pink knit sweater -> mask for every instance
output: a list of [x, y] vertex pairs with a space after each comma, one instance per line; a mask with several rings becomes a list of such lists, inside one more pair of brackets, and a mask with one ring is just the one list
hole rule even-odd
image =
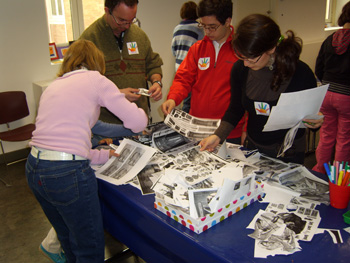
[[56, 79], [44, 92], [41, 97], [36, 123], [36, 127], [30, 145], [40, 147], [46, 149], [69, 153], [84, 157], [91, 160], [91, 164], [98, 164], [106, 162], [109, 157], [109, 150], [91, 150], [91, 129], [98, 119], [100, 111], [100, 106], [105, 107], [123, 121], [125, 127], [130, 129], [134, 132], [140, 132], [146, 127], [148, 119], [144, 111], [135, 104], [128, 101], [115, 85], [115, 84], [96, 71], [80, 70], [76, 70]]

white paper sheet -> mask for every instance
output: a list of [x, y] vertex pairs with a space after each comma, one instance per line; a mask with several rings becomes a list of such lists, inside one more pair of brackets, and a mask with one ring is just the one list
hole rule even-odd
[[264, 190], [266, 194], [262, 201], [261, 202], [265, 203], [276, 202], [277, 199], [279, 203], [288, 204], [293, 196], [300, 196], [300, 193], [295, 192], [287, 189], [276, 186], [272, 186], [268, 183], [266, 182], [264, 186]]
[[282, 129], [288, 129], [292, 127], [298, 123], [307, 116], [311, 115], [316, 116], [321, 106], [329, 85], [324, 85], [322, 86], [297, 92], [286, 93], [282, 93], [276, 106], [272, 107], [272, 109], [268, 120], [264, 127], [263, 131], [272, 131]]
[[121, 155], [118, 157], [114, 157], [110, 158], [108, 162], [96, 171], [96, 177], [109, 182], [116, 185], [126, 184], [126, 183], [134, 178], [146, 165], [152, 157], [157, 151], [156, 149], [141, 144], [128, 139], [124, 139], [119, 147], [117, 148], [116, 153]]

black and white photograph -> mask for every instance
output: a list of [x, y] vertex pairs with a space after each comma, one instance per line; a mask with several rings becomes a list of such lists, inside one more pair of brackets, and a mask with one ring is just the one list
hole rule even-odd
[[300, 197], [302, 197], [314, 201], [320, 202], [329, 205], [329, 187], [326, 181], [320, 180], [312, 174], [304, 167], [300, 167], [289, 172], [283, 173], [276, 176], [282, 186], [286, 187], [296, 192], [300, 193]]
[[155, 191], [151, 188], [161, 175], [162, 175], [163, 171], [157, 164], [148, 164], [138, 173], [137, 177], [141, 188], [142, 194], [146, 195], [147, 194], [151, 194]]
[[295, 252], [301, 250], [298, 241], [296, 232], [300, 233], [305, 226], [306, 222], [296, 215], [287, 213], [273, 213], [260, 210], [255, 219], [253, 225], [254, 232], [247, 235], [255, 240], [255, 256], [264, 257], [267, 255], [273, 255], [271, 256], [282, 254], [287, 255]]
[[125, 184], [132, 180], [148, 163], [157, 150], [148, 146], [141, 144], [129, 139], [124, 139], [115, 152], [121, 155], [118, 157], [112, 157], [101, 167], [96, 171], [96, 177], [114, 184], [118, 185]]
[[265, 171], [273, 171], [277, 172], [282, 170], [288, 167], [289, 166], [285, 163], [276, 159], [265, 157], [267, 156], [261, 155], [260, 156], [259, 161], [253, 163], [253, 165], [254, 165], [260, 168], [260, 170]]
[[177, 109], [173, 109], [171, 113], [167, 115], [166, 119], [164, 121], [167, 125], [176, 131], [185, 136], [191, 139], [198, 141], [214, 133], [215, 130], [219, 127], [220, 123], [220, 119], [207, 119], [194, 117], [187, 113], [181, 110]]
[[137, 93], [137, 94], [145, 96], [150, 96], [151, 94], [152, 93], [148, 93], [148, 90], [144, 88], [140, 88], [138, 92]]
[[320, 222], [321, 218], [318, 210], [310, 208], [308, 204], [307, 206], [298, 205], [296, 210], [287, 210], [288, 206], [282, 204], [274, 203], [270, 203], [265, 210], [266, 212], [275, 214], [281, 217], [286, 225], [296, 233], [296, 238], [301, 241], [307, 241], [307, 242], [311, 241], [314, 235], [317, 231], [318, 226]]
[[181, 151], [184, 148], [180, 148], [182, 147], [187, 148], [189, 144], [191, 148], [192, 147], [194, 143], [190, 140], [189, 139], [170, 128], [168, 128], [160, 131], [154, 132], [152, 136], [152, 144], [159, 150], [164, 153]]
[[192, 217], [197, 218], [203, 217], [211, 213], [211, 211], [209, 205], [210, 201], [214, 198], [217, 192], [217, 189], [201, 189], [199, 190], [190, 190], [189, 192], [190, 208], [190, 212]]

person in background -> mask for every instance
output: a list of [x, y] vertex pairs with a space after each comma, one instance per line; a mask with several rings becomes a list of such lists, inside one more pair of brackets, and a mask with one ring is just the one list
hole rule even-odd
[[[180, 10], [180, 16], [182, 20], [174, 29], [173, 33], [172, 46], [171, 44], [173, 54], [176, 60], [175, 63], [175, 72], [183, 60], [186, 56], [190, 47], [196, 42], [204, 37], [204, 33], [203, 28], [198, 27], [198, 22], [196, 21], [198, 18], [196, 8], [197, 10], [197, 4], [192, 1], [188, 1], [183, 4]], [[189, 93], [188, 97], [184, 99], [183, 104], [182, 110], [188, 113], [190, 108], [191, 102], [191, 93]]]
[[97, 189], [97, 180], [90, 164], [103, 164], [112, 156], [119, 156], [112, 150], [91, 150], [91, 129], [97, 121], [102, 106], [106, 107], [123, 121], [125, 127], [137, 133], [145, 129], [148, 119], [143, 109], [128, 101], [115, 85], [103, 75], [105, 71], [104, 55], [91, 41], [83, 40], [78, 40], [70, 46], [66, 54], [56, 80], [51, 83], [41, 96], [35, 130], [30, 144], [32, 148], [26, 163], [26, 178], [29, 186], [55, 230], [68, 262], [104, 262], [104, 233]]
[[[231, 130], [235, 128], [246, 111], [248, 111], [249, 117], [247, 129], [247, 149], [255, 149], [271, 157], [276, 158], [281, 145], [288, 130], [279, 130], [268, 132], [263, 132], [264, 126], [268, 120], [271, 108], [276, 105], [281, 93], [295, 92], [316, 87], [316, 79], [311, 69], [303, 62], [299, 58], [302, 48], [302, 41], [294, 35], [293, 31], [287, 31], [287, 37], [282, 36], [278, 25], [270, 17], [260, 14], [253, 14], [244, 18], [239, 24], [233, 42], [233, 47], [240, 60], [233, 66], [231, 74], [231, 102], [215, 134], [208, 137], [200, 142], [201, 150], [207, 150], [212, 151], [218, 144], [224, 140]], [[279, 158], [283, 161], [303, 164], [305, 153], [305, 129], [299, 129], [297, 133], [292, 147]], [[303, 120], [313, 124], [304, 124], [309, 128], [318, 128], [322, 123], [322, 119], [317, 120]]]
[[[159, 55], [153, 51], [148, 37], [143, 30], [136, 25], [137, 21], [136, 14], [137, 12], [138, 0], [105, 0], [104, 15], [98, 19], [85, 30], [80, 37], [80, 39], [86, 39], [91, 41], [104, 53], [106, 62], [106, 71], [105, 76], [117, 85], [121, 92], [125, 94], [126, 98], [130, 101], [134, 102], [140, 107], [144, 109], [147, 114], [149, 113], [149, 104], [148, 97], [137, 94], [140, 88], [148, 89], [147, 80], [149, 80], [152, 84], [149, 88], [150, 97], [157, 101], [162, 98], [162, 71], [161, 67], [163, 63]], [[99, 119], [108, 123], [122, 123], [115, 115], [103, 107]]]
[[[183, 61], [180, 65], [177, 71], [166, 100], [161, 107], [164, 114], [166, 115], [170, 113], [174, 107], [178, 105], [192, 92], [190, 114], [196, 117], [203, 118], [218, 119], [222, 118], [230, 102], [231, 95], [230, 88], [230, 72], [233, 65], [237, 60], [231, 45], [231, 41], [235, 31], [231, 25], [233, 6], [232, 0], [201, 0], [198, 5], [197, 11], [200, 21], [198, 26], [204, 29], [206, 35], [203, 40], [198, 41], [192, 45]], [[229, 141], [233, 143], [242, 144], [241, 138], [243, 130], [244, 119], [242, 119], [237, 126], [228, 136]]]
[[350, 1], [342, 7], [342, 12], [338, 20], [338, 25], [344, 28], [338, 30], [327, 38], [323, 43], [320, 49], [316, 62], [315, 74], [320, 81], [324, 84], [329, 84], [329, 87], [320, 110], [324, 115], [324, 123], [321, 128], [319, 142], [316, 151], [316, 157], [317, 163], [312, 169], [325, 174], [324, 164], [332, 161], [333, 154], [336, 161], [350, 162], [350, 69]]
[[175, 72], [177, 70], [183, 60], [186, 56], [190, 47], [196, 42], [204, 37], [204, 32], [203, 28], [199, 27], [197, 19], [198, 19], [197, 12], [197, 4], [192, 1], [188, 1], [183, 4], [180, 10], [180, 16], [182, 20], [174, 29], [173, 33], [173, 37], [171, 46], [173, 55], [176, 59], [175, 64]]

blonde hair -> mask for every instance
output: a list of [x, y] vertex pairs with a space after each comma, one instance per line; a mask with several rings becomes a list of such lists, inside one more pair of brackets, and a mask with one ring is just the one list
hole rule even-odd
[[106, 73], [105, 72], [105, 63], [104, 54], [96, 47], [94, 43], [88, 40], [81, 39], [76, 41], [70, 46], [65, 54], [63, 62], [57, 76], [60, 77], [66, 73], [79, 69], [83, 67], [87, 68], [89, 70], [93, 70], [98, 71], [102, 74]]

